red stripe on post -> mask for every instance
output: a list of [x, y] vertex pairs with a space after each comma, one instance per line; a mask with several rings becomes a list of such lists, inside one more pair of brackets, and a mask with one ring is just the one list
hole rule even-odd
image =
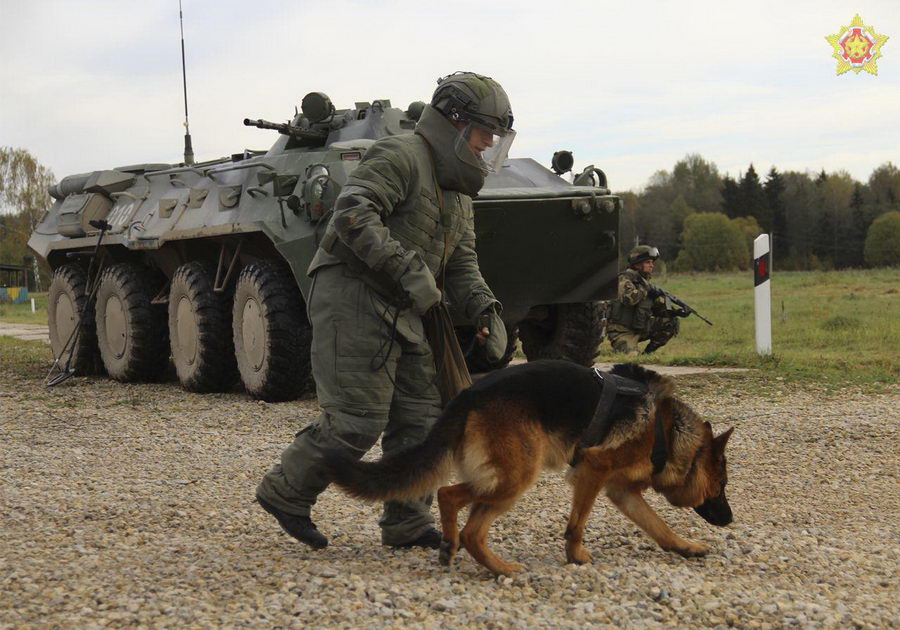
[[766, 252], [764, 255], [754, 260], [754, 286], [758, 286], [769, 279], [770, 259], [770, 252]]

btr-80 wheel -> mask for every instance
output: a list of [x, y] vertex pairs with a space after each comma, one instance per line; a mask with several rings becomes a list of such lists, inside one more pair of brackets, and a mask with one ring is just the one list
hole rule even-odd
[[[75, 264], [67, 264], [56, 269], [48, 291], [48, 315], [49, 333], [53, 357], [58, 358], [60, 367], [73, 369], [77, 374], [84, 375], [100, 374], [103, 370], [98, 347], [94, 319], [94, 303], [89, 300], [87, 285], [87, 276], [83, 268]], [[81, 327], [76, 338], [75, 333], [76, 326]]]
[[213, 291], [215, 275], [213, 267], [194, 260], [179, 267], [172, 278], [169, 295], [168, 314], [168, 327], [172, 357], [179, 381], [186, 390], [196, 392], [216, 392], [229, 390], [238, 380], [237, 365], [234, 354], [232, 331], [231, 293]]
[[598, 301], [584, 303], [562, 304], [549, 307], [548, 318], [539, 321], [527, 319], [519, 324], [519, 336], [522, 342], [523, 351], [529, 361], [541, 359], [559, 359], [566, 360], [586, 366], [591, 366], [602, 342], [601, 313]]
[[156, 274], [149, 269], [130, 263], [119, 263], [106, 268], [101, 276], [96, 303], [96, 326], [100, 352], [105, 368], [112, 378], [124, 382], [159, 380], [168, 364], [169, 346], [164, 305], [150, 304], [157, 290]]
[[303, 298], [287, 266], [269, 261], [248, 264], [240, 274], [235, 290], [233, 312], [233, 330], [235, 354], [242, 382], [250, 397], [272, 402], [291, 400], [303, 394], [311, 385], [310, 351], [311, 328], [305, 314]]

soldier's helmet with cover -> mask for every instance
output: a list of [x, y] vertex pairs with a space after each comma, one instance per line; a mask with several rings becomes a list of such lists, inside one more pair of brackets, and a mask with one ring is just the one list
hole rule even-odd
[[634, 248], [629, 252], [627, 258], [629, 266], [633, 266], [649, 260], [657, 260], [659, 257], [659, 252], [657, 248], [652, 246], [642, 245]]
[[[456, 146], [457, 157], [465, 161], [470, 160], [473, 153], [479, 166], [486, 173], [499, 171], [505, 161], [515, 135], [513, 128], [513, 117], [508, 96], [500, 84], [491, 78], [471, 72], [457, 72], [438, 80], [438, 86], [432, 96], [431, 106], [452, 121], [467, 123], [461, 130]], [[469, 144], [469, 139], [476, 128], [491, 135], [490, 145], [479, 155], [474, 153]]]

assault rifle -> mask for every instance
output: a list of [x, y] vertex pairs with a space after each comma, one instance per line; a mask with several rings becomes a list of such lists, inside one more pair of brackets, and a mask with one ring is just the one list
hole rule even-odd
[[[666, 309], [679, 317], [687, 317], [691, 314], [693, 314], [712, 327], [713, 323], [701, 315], [694, 309], [678, 298], [668, 292], [664, 289], [655, 285], [651, 285], [649, 294], [654, 298], [659, 297], [664, 297], [666, 301]], [[677, 305], [682, 310], [678, 311], [671, 308], [671, 304]]]

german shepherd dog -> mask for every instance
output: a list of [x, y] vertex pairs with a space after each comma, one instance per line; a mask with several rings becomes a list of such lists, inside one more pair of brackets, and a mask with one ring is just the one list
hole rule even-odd
[[[605, 385], [593, 369], [562, 361], [536, 361], [490, 373], [451, 401], [422, 444], [376, 462], [360, 462], [342, 450], [327, 452], [324, 464], [334, 482], [349, 494], [367, 501], [400, 500], [426, 495], [448, 480], [454, 468], [459, 482], [437, 490], [443, 538], [438, 559], [448, 566], [462, 544], [473, 558], [495, 574], [510, 575], [525, 567], [499, 558], [487, 547], [488, 530], [495, 519], [509, 508], [536, 481], [542, 469], [570, 465], [568, 478], [574, 489], [572, 508], [565, 533], [567, 562], [588, 563], [592, 558], [583, 545], [585, 525], [598, 493], [603, 489], [612, 503], [664, 549], [689, 557], [706, 555], [708, 546], [684, 539], [672, 532], [641, 496], [649, 486], [677, 507], [692, 507], [709, 523], [722, 527], [733, 520], [725, 494], [727, 478], [724, 450], [732, 429], [714, 438], [711, 426], [674, 395], [671, 380], [634, 364], [617, 364], [610, 373], [639, 382], [643, 395], [615, 395], [605, 419], [604, 435], [597, 445], [584, 444], [581, 437], [590, 425]], [[471, 504], [469, 519], [460, 533], [457, 520], [459, 510]], [[655, 461], [660, 439], [664, 439], [663, 462]]]

